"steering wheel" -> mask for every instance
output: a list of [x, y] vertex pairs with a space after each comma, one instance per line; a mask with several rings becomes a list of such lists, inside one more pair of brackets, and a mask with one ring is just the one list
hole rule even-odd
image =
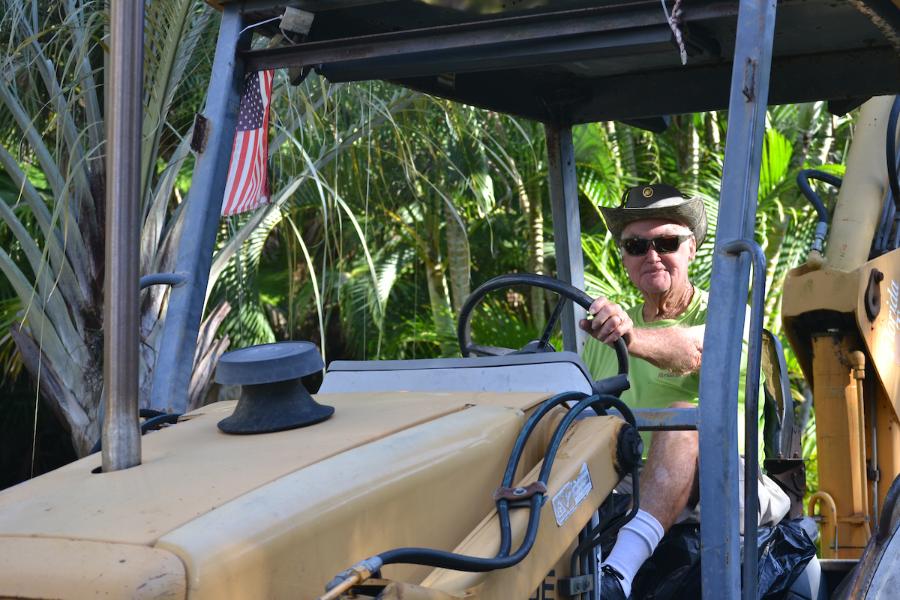
[[[525, 273], [500, 275], [491, 279], [480, 286], [468, 296], [460, 312], [457, 333], [462, 356], [467, 357], [474, 354], [480, 356], [499, 356], [511, 354], [524, 354], [556, 351], [548, 341], [560, 317], [566, 301], [570, 300], [588, 310], [594, 300], [585, 292], [557, 279], [541, 275]], [[474, 309], [489, 292], [516, 285], [523, 285], [543, 288], [557, 293], [560, 297], [539, 339], [518, 350], [493, 346], [486, 346], [472, 343], [471, 334], [471, 318]], [[628, 352], [624, 341], [620, 338], [612, 345], [617, 355], [619, 374], [628, 374]]]

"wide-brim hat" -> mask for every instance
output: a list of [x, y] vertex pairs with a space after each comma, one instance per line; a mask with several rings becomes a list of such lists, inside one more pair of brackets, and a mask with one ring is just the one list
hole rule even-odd
[[651, 219], [659, 219], [670, 220], [683, 224], [692, 230], [698, 247], [702, 242], [707, 232], [707, 220], [703, 200], [699, 197], [686, 198], [676, 187], [663, 184], [633, 187], [625, 190], [620, 207], [600, 207], [608, 228], [616, 240], [621, 239], [622, 232], [627, 225], [635, 221]]

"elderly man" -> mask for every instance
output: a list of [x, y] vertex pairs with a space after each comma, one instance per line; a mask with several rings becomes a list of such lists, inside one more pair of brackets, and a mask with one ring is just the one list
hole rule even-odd
[[[627, 310], [605, 298], [599, 296], [590, 307], [592, 318], [579, 323], [593, 337], [586, 342], [583, 357], [593, 376], [599, 379], [616, 373], [616, 358], [607, 344], [624, 337], [630, 354], [630, 389], [621, 396], [630, 406], [642, 408], [693, 407], [697, 403], [708, 295], [688, 280], [688, 267], [707, 232], [707, 220], [701, 198], [686, 198], [674, 187], [660, 184], [627, 189], [620, 208], [601, 208], [608, 227], [621, 248], [623, 263], [630, 279], [643, 296], [644, 303]], [[637, 569], [649, 558], [664, 534], [674, 523], [690, 517], [698, 470], [699, 439], [695, 431], [654, 432], [640, 480], [641, 507], [634, 519], [623, 527], [603, 567], [603, 598], [628, 598]], [[743, 408], [743, 385], [739, 393], [740, 413]], [[761, 508], [770, 507], [771, 499], [762, 499]], [[775, 503], [785, 507], [786, 497]]]

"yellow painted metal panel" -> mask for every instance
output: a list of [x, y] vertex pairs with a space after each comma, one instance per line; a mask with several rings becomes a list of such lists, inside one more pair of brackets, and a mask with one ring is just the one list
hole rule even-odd
[[80, 600], [86, 598], [127, 598], [137, 600], [147, 598], [175, 600], [186, 598], [186, 578], [183, 564], [175, 555], [162, 550], [132, 545], [45, 538], [0, 537], [0, 598], [44, 598]]
[[[863, 265], [859, 270], [855, 312], [857, 325], [871, 359], [870, 364], [874, 363], [874, 372], [890, 399], [895, 419], [900, 418], [900, 250], [895, 250]], [[869, 285], [870, 274], [876, 270], [882, 274], [883, 279], [877, 283], [880, 295], [880, 310], [875, 318], [870, 321], [865, 309], [866, 291]]]
[[[318, 596], [331, 576], [368, 556], [396, 546], [413, 545], [452, 549], [479, 521], [492, 505], [491, 495], [498, 483], [512, 444], [526, 416], [521, 410], [492, 406], [474, 406], [466, 410], [420, 425], [320, 462], [252, 492], [164, 536], [158, 545], [181, 557], [189, 572], [189, 591], [192, 598], [305, 598]], [[422, 567], [386, 567], [386, 576], [418, 582], [429, 570]]]
[[404, 430], [480, 404], [502, 406], [526, 410], [542, 400], [547, 394], [430, 393], [382, 393], [374, 394], [333, 394], [319, 396], [320, 401], [337, 407], [334, 418], [309, 428], [252, 436], [232, 436], [221, 433], [215, 424], [233, 411], [234, 403], [217, 403], [197, 411], [186, 422], [143, 437], [143, 464], [132, 469], [102, 474], [90, 473], [101, 462], [97, 454], [0, 493], [0, 536], [44, 536], [150, 545], [163, 535], [259, 487], [328, 458]]
[[815, 311], [830, 311], [851, 314], [856, 310], [858, 303], [859, 273], [830, 270], [812, 270], [805, 264], [790, 271], [783, 284], [782, 307], [782, 316], [785, 332], [807, 379], [812, 383], [812, 351], [808, 327], [811, 319], [809, 315]]
[[825, 269], [821, 270], [810, 270], [801, 266], [790, 271], [784, 283], [784, 290], [782, 302], [782, 313], [784, 317], [793, 317], [816, 310], [830, 310], [849, 313], [856, 311], [859, 274], [855, 271], [845, 272]]

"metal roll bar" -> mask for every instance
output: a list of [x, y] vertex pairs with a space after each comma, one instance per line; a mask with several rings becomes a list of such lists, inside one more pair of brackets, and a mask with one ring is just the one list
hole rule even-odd
[[140, 156], [142, 113], [144, 1], [112, 2], [110, 8], [110, 48], [108, 88], [108, 122], [106, 156], [106, 212], [105, 279], [103, 321], [105, 325], [103, 378], [107, 390], [102, 431], [102, 471], [108, 472], [136, 466], [141, 462], [140, 433], [138, 416], [139, 320], [139, 292], [138, 285], [139, 259], [137, 242], [140, 238]]
[[758, 573], [757, 534], [758, 530], [758, 489], [757, 472], [759, 468], [758, 445], [758, 413], [763, 321], [765, 304], [766, 258], [760, 246], [753, 241], [742, 239], [726, 243], [723, 247], [723, 252], [736, 256], [746, 252], [751, 255], [753, 263], [753, 279], [751, 295], [751, 316], [745, 388], [744, 502], [744, 540], [742, 590], [742, 595], [745, 600], [753, 600], [757, 599]]
[[[738, 517], [735, 509], [738, 505], [737, 394], [741, 355], [734, 350], [742, 344], [750, 263], [747, 256], [718, 250], [714, 258], [700, 382], [700, 501], [704, 509], [701, 530], [701, 578], [704, 598], [735, 599], [741, 595], [740, 558]], [[753, 239], [760, 168], [768, 95], [777, 0], [740, 0], [729, 102], [728, 123], [717, 235], [717, 250], [727, 248], [730, 241]]]

